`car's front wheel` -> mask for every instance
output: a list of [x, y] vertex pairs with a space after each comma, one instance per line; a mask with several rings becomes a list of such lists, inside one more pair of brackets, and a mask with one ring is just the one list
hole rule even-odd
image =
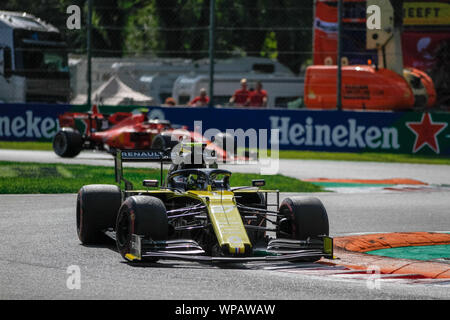
[[[291, 197], [283, 200], [278, 211], [284, 217], [278, 221], [279, 227], [277, 234], [277, 238], [288, 238], [298, 240], [305, 240], [309, 238], [316, 238], [329, 235], [329, 225], [328, 216], [325, 207], [319, 199], [314, 197]], [[312, 258], [303, 258], [298, 260], [314, 262], [318, 259], [314, 257]]]
[[279, 212], [285, 218], [284, 222], [280, 227], [281, 234], [278, 236], [286, 238], [286, 235], [292, 239], [305, 240], [310, 237], [316, 237], [330, 234], [329, 233], [329, 227], [328, 216], [325, 207], [319, 199], [315, 197], [291, 197], [283, 200], [280, 206]]
[[[149, 196], [133, 196], [126, 199], [120, 208], [116, 223], [116, 239], [118, 250], [125, 259], [127, 254], [131, 253], [132, 237], [133, 234], [152, 240], [167, 240], [169, 228], [167, 215], [165, 205], [160, 199]], [[158, 259], [151, 259], [152, 262]]]

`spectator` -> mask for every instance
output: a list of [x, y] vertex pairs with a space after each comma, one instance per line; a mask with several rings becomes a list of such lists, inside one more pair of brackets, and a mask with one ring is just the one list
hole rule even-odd
[[174, 98], [170, 97], [168, 97], [165, 101], [165, 105], [168, 106], [175, 106], [176, 104], [176, 102]]
[[266, 107], [267, 105], [267, 91], [262, 89], [262, 83], [258, 80], [256, 83], [256, 89], [250, 93], [246, 103], [246, 105], [254, 107]]
[[229, 101], [230, 105], [242, 106], [246, 105], [249, 96], [249, 92], [247, 89], [247, 81], [244, 77], [240, 82], [241, 84], [241, 89], [236, 90], [233, 95]]
[[200, 95], [194, 98], [189, 104], [191, 106], [198, 107], [202, 106], [206, 106], [208, 105], [210, 100], [208, 96], [205, 88], [202, 88], [200, 91]]

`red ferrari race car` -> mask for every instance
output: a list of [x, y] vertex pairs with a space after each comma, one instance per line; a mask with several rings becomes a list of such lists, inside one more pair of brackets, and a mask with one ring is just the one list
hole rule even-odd
[[[154, 120], [148, 119], [147, 110], [143, 110], [139, 112], [118, 112], [111, 114], [100, 114], [95, 107], [94, 111], [84, 113], [68, 112], [59, 116], [60, 129], [56, 134], [53, 140], [53, 149], [58, 156], [68, 158], [75, 157], [83, 150], [103, 150], [111, 152], [117, 149], [123, 150], [134, 149], [154, 149], [163, 150], [174, 147], [180, 140], [207, 143], [209, 149], [215, 150], [216, 157], [225, 161], [237, 160], [235, 153], [237, 146], [234, 137], [221, 132], [215, 136], [214, 143], [206, 139], [198, 132], [187, 130], [187, 126], [174, 126], [167, 120]], [[226, 154], [227, 145], [233, 143], [233, 154]]]

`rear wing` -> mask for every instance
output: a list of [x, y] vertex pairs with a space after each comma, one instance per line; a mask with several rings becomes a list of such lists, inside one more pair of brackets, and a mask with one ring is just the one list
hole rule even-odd
[[[170, 148], [165, 150], [152, 149], [140, 150], [116, 150], [114, 159], [115, 163], [115, 181], [119, 184], [123, 181], [125, 184], [125, 190], [132, 190], [133, 186], [131, 182], [127, 180], [123, 177], [123, 162], [156, 162], [160, 163], [160, 182], [163, 186], [163, 163], [172, 163], [172, 153], [175, 150]], [[215, 163], [216, 159], [214, 151], [209, 154], [205, 154], [205, 150], [208, 144], [200, 142], [186, 142], [182, 144], [180, 149], [176, 151], [178, 156], [181, 161], [187, 160], [187, 163], [192, 163], [196, 160], [196, 156], [199, 156], [202, 162]]]
[[131, 182], [127, 180], [123, 177], [123, 162], [156, 162], [161, 164], [160, 168], [161, 170], [161, 185], [163, 180], [163, 163], [171, 163], [171, 158], [169, 153], [161, 150], [148, 149], [146, 150], [116, 150], [114, 159], [115, 171], [115, 181], [119, 184], [123, 181], [125, 184], [125, 190], [132, 190], [133, 186]]

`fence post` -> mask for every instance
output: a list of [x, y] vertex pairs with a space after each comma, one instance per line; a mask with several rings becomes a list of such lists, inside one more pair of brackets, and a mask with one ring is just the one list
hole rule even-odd
[[209, 40], [209, 60], [210, 64], [209, 73], [209, 95], [210, 99], [209, 106], [210, 108], [214, 107], [214, 51], [215, 35], [214, 31], [215, 27], [215, 0], [210, 0], [210, 17]]
[[337, 29], [338, 27], [337, 34], [338, 38], [337, 55], [337, 106], [336, 104], [337, 110], [342, 111], [342, 69], [342, 18], [343, 4], [343, 0], [338, 0], [338, 24]]
[[92, 0], [88, 0], [87, 31], [87, 81], [88, 85], [87, 96], [87, 105], [88, 105], [90, 109], [92, 104], [91, 98], [92, 90], [92, 80], [91, 76], [92, 58], [91, 54], [92, 48], [91, 49], [92, 41], [91, 37], [92, 35]]

